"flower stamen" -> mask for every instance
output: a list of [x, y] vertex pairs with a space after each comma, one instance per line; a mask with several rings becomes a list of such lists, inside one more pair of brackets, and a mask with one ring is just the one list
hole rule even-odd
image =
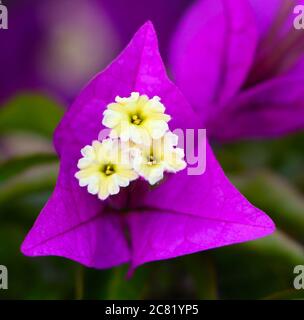
[[105, 174], [105, 175], [109, 176], [113, 174], [115, 172], [114, 167], [115, 166], [108, 164], [110, 165], [107, 165], [105, 166], [103, 171]]
[[142, 123], [142, 119], [137, 115], [136, 114], [132, 116], [131, 119], [132, 124], [139, 125]]
[[157, 161], [153, 155], [150, 155], [148, 158], [148, 162], [146, 163], [150, 166], [158, 164], [157, 163]]

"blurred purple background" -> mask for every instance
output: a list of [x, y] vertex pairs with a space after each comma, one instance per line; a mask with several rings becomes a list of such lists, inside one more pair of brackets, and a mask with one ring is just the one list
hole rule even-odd
[[156, 0], [152, 1], [130, 0], [63, 0], [59, 1], [49, 0], [13, 0], [2, 2], [8, 7], [9, 29], [0, 31], [0, 68], [1, 72], [0, 87], [0, 103], [22, 90], [38, 90], [50, 94], [66, 103], [70, 102], [75, 96], [81, 87], [95, 74], [106, 66], [128, 42], [137, 28], [147, 20], [152, 20], [159, 34], [161, 51], [166, 60], [171, 34], [184, 11], [192, 2], [191, 0]]

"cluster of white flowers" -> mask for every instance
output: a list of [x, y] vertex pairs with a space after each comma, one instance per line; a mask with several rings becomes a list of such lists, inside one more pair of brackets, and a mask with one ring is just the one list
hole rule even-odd
[[153, 185], [162, 180], [165, 172], [175, 173], [186, 168], [186, 163], [184, 160], [184, 150], [177, 147], [178, 141], [178, 136], [169, 131], [168, 123], [171, 119], [169, 115], [165, 114], [165, 107], [160, 101], [159, 97], [148, 98], [148, 96], [133, 92], [130, 97], [124, 98], [116, 97], [115, 102], [108, 105], [103, 114], [104, 116], [102, 123], [104, 126], [111, 129], [110, 136], [102, 141], [93, 141], [92, 145], [88, 145], [81, 150], [82, 157], [78, 163], [79, 170], [75, 176], [79, 181], [79, 186], [86, 187], [89, 193], [96, 195], [102, 200], [106, 199], [110, 195], [118, 194], [120, 187], [127, 187], [131, 181], [141, 177]]

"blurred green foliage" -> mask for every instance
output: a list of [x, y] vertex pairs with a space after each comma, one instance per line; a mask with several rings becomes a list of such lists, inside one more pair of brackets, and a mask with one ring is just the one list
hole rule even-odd
[[63, 115], [64, 109], [60, 107], [53, 101], [42, 96], [38, 95], [25, 94], [25, 95], [15, 97], [0, 109], [0, 133], [16, 131], [20, 131], [22, 132], [26, 131], [44, 136], [48, 138], [52, 137], [54, 129]]
[[[64, 111], [63, 107], [45, 96], [27, 94], [15, 98], [0, 109], [0, 244], [0, 264], [7, 265], [9, 272], [9, 290], [0, 290], [0, 299], [130, 299], [153, 298], [159, 299], [178, 298], [220, 299], [304, 299], [304, 291], [293, 290], [293, 269], [295, 265], [304, 264], [304, 179], [303, 164], [304, 134], [296, 134], [276, 140], [240, 142], [232, 144], [222, 145], [214, 143], [214, 147], [219, 160], [232, 181], [248, 198], [254, 204], [267, 212], [275, 221], [278, 231], [272, 236], [256, 241], [195, 254], [171, 260], [151, 263], [140, 267], [131, 279], [126, 278], [127, 266], [104, 270], [87, 269], [71, 261], [56, 257], [30, 258], [22, 256], [19, 249], [21, 242], [53, 190], [58, 170], [58, 160], [51, 146], [52, 134]], [[23, 154], [11, 142], [17, 131], [17, 140], [26, 135], [28, 144], [27, 153]]]

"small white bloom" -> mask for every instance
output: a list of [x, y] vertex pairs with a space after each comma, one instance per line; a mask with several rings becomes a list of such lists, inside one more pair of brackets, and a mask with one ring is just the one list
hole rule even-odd
[[78, 162], [78, 169], [80, 169], [74, 176], [79, 180], [79, 184], [82, 188], [86, 186], [89, 193], [94, 195], [98, 195], [98, 199], [105, 200], [110, 195], [118, 194], [120, 187], [127, 187], [131, 181], [135, 180], [138, 176], [136, 172], [133, 169], [128, 149], [121, 144], [118, 140], [106, 139], [101, 142], [97, 141], [93, 141], [92, 145], [88, 145], [81, 150], [82, 157]]
[[164, 171], [175, 173], [182, 170], [186, 167], [186, 163], [184, 160], [184, 150], [176, 147], [178, 140], [178, 136], [171, 132], [167, 132], [164, 137], [156, 140], [152, 140], [152, 143], [149, 145], [138, 145], [133, 149], [132, 154], [134, 158], [134, 168], [137, 173], [143, 177], [152, 185], [153, 185], [163, 179]]
[[125, 98], [117, 97], [115, 99], [115, 103], [109, 104], [103, 114], [104, 116], [102, 123], [105, 126], [112, 129], [110, 136], [111, 138], [115, 138], [119, 137], [122, 141], [126, 141], [130, 140], [137, 144], [150, 144], [150, 139], [160, 139], [169, 130], [168, 121], [171, 119], [169, 115], [165, 114], [165, 106], [160, 102], [160, 98], [156, 96], [150, 99], [145, 95], [141, 95], [137, 92], [133, 92], [130, 97]]

